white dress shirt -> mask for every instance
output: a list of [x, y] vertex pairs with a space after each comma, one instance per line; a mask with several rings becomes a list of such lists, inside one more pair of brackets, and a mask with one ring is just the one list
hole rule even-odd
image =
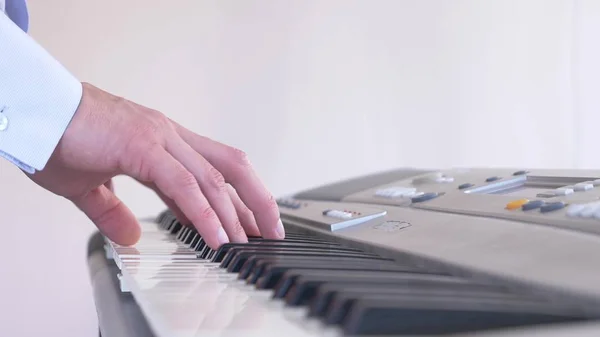
[[[0, 155], [25, 171], [32, 174], [44, 168], [71, 120], [82, 99], [82, 83], [68, 71], [10, 19], [4, 12], [0, 12]], [[3, 5], [6, 0], [0, 0]]]

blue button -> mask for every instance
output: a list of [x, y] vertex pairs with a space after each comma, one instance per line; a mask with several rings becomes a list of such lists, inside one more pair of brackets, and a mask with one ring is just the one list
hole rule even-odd
[[544, 213], [558, 210], [563, 208], [567, 205], [564, 202], [560, 201], [556, 202], [554, 202], [548, 203], [543, 206], [540, 208], [540, 212]]
[[426, 193], [416, 197], [412, 198], [412, 202], [415, 203], [427, 201], [435, 198], [439, 196], [439, 194], [437, 193], [432, 192], [430, 193]]
[[494, 176], [495, 177], [490, 177], [486, 179], [486, 182], [492, 182], [500, 179], [500, 177]]
[[474, 186], [474, 184], [469, 183], [465, 183], [460, 185], [459, 184], [458, 189], [462, 189], [460, 190], [464, 189]]
[[529, 171], [523, 170], [519, 170], [521, 171], [517, 171], [513, 173], [514, 176], [523, 175], [529, 173]]
[[527, 203], [522, 206], [522, 210], [525, 211], [532, 210], [540, 207], [544, 205], [546, 203], [542, 200], [535, 200]]

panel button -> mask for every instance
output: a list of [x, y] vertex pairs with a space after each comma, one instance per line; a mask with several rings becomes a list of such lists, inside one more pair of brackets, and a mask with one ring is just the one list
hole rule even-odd
[[488, 177], [486, 180], [486, 182], [491, 182], [501, 179], [501, 178], [497, 176], [492, 176], [494, 177]]
[[510, 202], [506, 205], [506, 209], [511, 210], [517, 209], [522, 207], [525, 204], [529, 202], [529, 200], [527, 199], [518, 199], [520, 200], [515, 200]]
[[524, 175], [530, 172], [525, 170], [524, 170], [520, 170], [515, 172], [512, 174], [515, 176], [521, 175]]
[[387, 198], [392, 198], [409, 196], [413, 196], [416, 192], [416, 188], [406, 187], [389, 187], [382, 189], [378, 190], [375, 192], [375, 196]]
[[542, 200], [535, 200], [527, 203], [522, 206], [522, 210], [525, 211], [531, 210], [539, 208], [544, 205], [545, 202]]
[[278, 199], [277, 202], [278, 205], [282, 207], [293, 209], [297, 209], [301, 207], [301, 203], [297, 201], [289, 199]]
[[415, 203], [424, 202], [435, 198], [439, 196], [439, 194], [437, 193], [432, 192], [430, 193], [425, 193], [419, 196], [412, 198], [412, 202]]
[[583, 209], [584, 209], [586, 205], [584, 204], [573, 204], [569, 206], [567, 210], [567, 216], [572, 217], [578, 217]]
[[416, 185], [418, 184], [431, 183], [449, 183], [454, 181], [454, 178], [452, 177], [447, 176], [440, 172], [436, 172], [428, 175], [416, 178], [412, 180], [412, 183]]
[[596, 219], [600, 219], [600, 208], [596, 209], [596, 210], [592, 216]]
[[424, 192], [416, 192], [415, 194], [408, 196], [412, 198], [424, 195], [426, 193]]
[[558, 188], [553, 191], [556, 197], [557, 196], [563, 196], [568, 195], [574, 193], [574, 189], [573, 188], [563, 187], [562, 188]]
[[596, 202], [586, 204], [585, 205], [583, 209], [579, 211], [578, 216], [582, 218], [589, 218], [593, 217], [594, 213], [596, 213], [600, 208], [600, 203]]
[[586, 191], [594, 188], [594, 184], [592, 183], [587, 182], [584, 182], [573, 185], [573, 189], [576, 191]]
[[458, 189], [463, 190], [461, 189], [466, 189], [471, 187], [475, 185], [471, 183], [464, 183], [460, 185], [459, 184]]
[[1, 112], [4, 110], [0, 111], [0, 131], [3, 131], [7, 129], [8, 125], [8, 120], [7, 116], [3, 113]]
[[540, 208], [540, 212], [545, 213], [555, 211], [563, 208], [567, 205], [564, 202], [560, 201], [556, 202], [547, 203]]
[[324, 212], [323, 210], [323, 215], [330, 217], [341, 219], [348, 219], [352, 218], [353, 214], [349, 212], [337, 210], [325, 210]]

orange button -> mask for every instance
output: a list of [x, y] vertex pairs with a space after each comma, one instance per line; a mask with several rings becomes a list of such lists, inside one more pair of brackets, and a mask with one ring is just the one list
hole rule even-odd
[[515, 200], [510, 202], [506, 205], [506, 209], [511, 210], [517, 209], [522, 207], [525, 204], [529, 202], [529, 200], [527, 199], [518, 199], [520, 200]]

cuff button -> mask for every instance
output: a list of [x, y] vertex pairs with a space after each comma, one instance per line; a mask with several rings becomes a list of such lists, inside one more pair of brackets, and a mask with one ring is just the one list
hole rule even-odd
[[4, 108], [0, 109], [0, 131], [2, 131], [6, 130], [7, 127], [8, 129], [8, 117], [4, 114], [4, 110], [6, 110], [6, 107], [2, 107]]
[[8, 122], [9, 122], [7, 117], [4, 113], [0, 112], [0, 131], [3, 131], [7, 129], [8, 127]]

